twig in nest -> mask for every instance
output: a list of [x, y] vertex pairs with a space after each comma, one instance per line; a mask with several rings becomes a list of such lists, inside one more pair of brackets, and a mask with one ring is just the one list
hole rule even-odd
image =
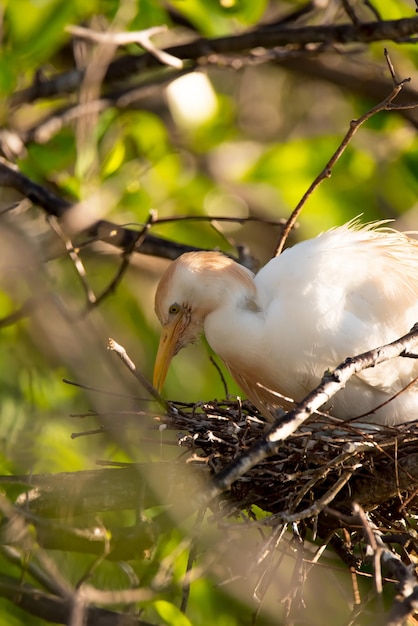
[[279, 418], [268, 433], [248, 450], [240, 455], [215, 477], [212, 485], [203, 496], [203, 502], [206, 503], [226, 490], [230, 488], [235, 480], [276, 451], [279, 443], [283, 441], [293, 433], [319, 408], [344, 387], [347, 382], [353, 375], [378, 364], [389, 360], [411, 350], [418, 345], [418, 324], [416, 324], [411, 331], [398, 340], [348, 359], [331, 372], [326, 373], [320, 384], [301, 402], [296, 405], [294, 409]]
[[358, 515], [362, 523], [373, 559], [375, 568], [375, 578], [376, 590], [380, 595], [382, 592], [381, 571], [380, 570], [382, 565], [389, 571], [390, 575], [398, 581], [398, 589], [399, 595], [395, 600], [387, 620], [385, 622], [385, 626], [402, 626], [407, 618], [418, 610], [418, 582], [414, 564], [408, 566], [403, 563], [399, 555], [389, 549], [382, 540], [379, 530], [370, 523], [361, 507], [356, 503], [353, 508], [354, 513]]
[[221, 382], [223, 386], [225, 394], [225, 397], [228, 397], [229, 393], [228, 391], [228, 387], [224, 376], [222, 371], [215, 359], [211, 355], [210, 357], [210, 361], [215, 368], [221, 380]]
[[278, 523], [284, 523], [286, 524], [298, 522], [305, 519], [309, 519], [319, 515], [325, 508], [329, 504], [334, 500], [336, 496], [349, 481], [352, 475], [352, 470], [350, 469], [345, 471], [335, 483], [327, 492], [324, 496], [316, 500], [311, 506], [304, 510], [296, 513], [290, 514], [286, 511], [281, 513], [275, 514], [263, 520], [263, 524], [268, 525], [275, 525]]

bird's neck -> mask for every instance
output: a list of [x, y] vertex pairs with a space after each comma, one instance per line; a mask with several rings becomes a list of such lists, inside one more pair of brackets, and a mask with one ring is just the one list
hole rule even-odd
[[263, 328], [263, 313], [257, 303], [255, 288], [254, 291], [243, 291], [239, 294], [231, 294], [216, 308], [206, 316], [204, 323], [204, 333], [210, 346], [227, 364], [232, 365], [237, 359], [242, 360], [247, 358], [244, 354], [248, 353], [248, 359], [255, 352], [253, 347], [261, 344]]

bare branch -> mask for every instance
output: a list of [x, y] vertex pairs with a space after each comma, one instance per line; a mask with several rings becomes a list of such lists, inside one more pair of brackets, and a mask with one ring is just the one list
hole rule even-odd
[[[385, 56], [393, 81], [393, 88], [390, 94], [381, 102], [371, 108], [359, 118], [350, 122], [349, 128], [338, 147], [323, 169], [311, 184], [289, 217], [282, 232], [273, 256], [278, 256], [282, 251], [288, 237], [306, 203], [309, 198], [324, 180], [330, 177], [334, 167], [348, 146], [354, 136], [361, 126], [372, 117], [378, 113], [385, 110], [393, 110], [397, 108], [393, 101], [401, 91], [406, 83], [410, 82], [410, 78], [406, 78], [399, 82], [396, 80], [393, 66], [386, 49]], [[418, 102], [408, 105], [412, 108], [418, 107]]]
[[88, 302], [89, 306], [86, 310], [90, 310], [93, 306], [96, 307], [100, 305], [102, 301], [115, 292], [117, 288], [129, 267], [132, 254], [140, 248], [147, 235], [147, 233], [154, 220], [154, 212], [150, 212], [149, 218], [141, 231], [138, 232], [136, 239], [133, 239], [128, 249], [123, 250], [122, 262], [115, 275], [109, 284], [97, 298], [93, 301], [89, 299]]
[[157, 391], [139, 371], [123, 347], [114, 340], [110, 338], [108, 342], [108, 349], [116, 353], [121, 360], [132, 373], [139, 382], [158, 403], [163, 409], [169, 413], [173, 410], [170, 404], [164, 399], [160, 395]]
[[[189, 43], [165, 48], [164, 52], [179, 59], [193, 61], [199, 60], [200, 64], [204, 65], [206, 59], [212, 54], [236, 53], [260, 47], [269, 48], [292, 46], [302, 47], [314, 43], [336, 44], [359, 43], [369, 43], [377, 41], [405, 41], [418, 34], [418, 17], [397, 20], [368, 22], [360, 25], [346, 24], [327, 26], [311, 26], [300, 28], [285, 28], [279, 24], [277, 28], [260, 29], [241, 34], [211, 39], [201, 38]], [[83, 72], [74, 70], [43, 81], [38, 80], [30, 87], [14, 94], [11, 100], [13, 106], [58, 94], [69, 93], [78, 88], [82, 79]], [[162, 63], [153, 55], [148, 52], [141, 55], [126, 55], [114, 61], [109, 65], [105, 79], [106, 84], [144, 71]]]
[[348, 359], [331, 372], [326, 373], [321, 382], [308, 396], [293, 409], [277, 420], [267, 435], [231, 463], [223, 470], [214, 477], [213, 485], [203, 496], [202, 500], [205, 504], [224, 491], [230, 488], [233, 482], [257, 464], [275, 452], [280, 442], [284, 440], [297, 430], [311, 415], [346, 385], [347, 381], [355, 374], [368, 368], [397, 357], [411, 350], [418, 345], [418, 324], [411, 331], [398, 340], [381, 347]]
[[151, 54], [161, 63], [178, 69], [182, 69], [183, 65], [182, 61], [176, 57], [164, 51], [157, 48], [151, 41], [151, 37], [166, 31], [167, 27], [163, 25], [139, 31], [123, 32], [99, 32], [86, 28], [78, 26], [69, 26], [65, 29], [76, 37], [103, 44], [106, 43], [118, 46], [123, 46], [132, 43], [137, 43], [145, 50]]
[[[27, 584], [22, 584], [21, 579], [16, 579], [5, 575], [0, 575], [0, 596], [8, 599], [28, 613], [54, 623], [69, 624], [73, 605], [72, 601], [60, 598], [47, 593]], [[84, 625], [89, 626], [155, 626], [135, 616], [103, 608], [91, 606], [86, 608]]]
[[356, 14], [355, 10], [354, 9], [351, 5], [349, 0], [342, 0], [342, 4], [344, 9], [352, 23], [358, 27], [361, 25], [361, 22]]
[[[337, 59], [334, 53], [330, 52], [321, 56], [314, 54], [308, 55], [307, 51], [283, 54], [279, 53], [272, 55], [275, 63], [292, 72], [338, 86], [341, 90], [363, 96], [373, 102], [378, 102], [384, 100], [393, 87], [393, 83], [380, 72], [376, 71], [376, 67], [364, 64], [360, 64], [354, 58], [350, 59], [348, 56], [340, 55]], [[412, 102], [418, 102], [418, 90], [409, 84], [404, 85], [397, 97], [396, 111], [400, 114], [412, 125], [416, 128], [418, 127], [418, 112], [402, 106]]]
[[75, 249], [71, 240], [64, 232], [60, 226], [56, 217], [52, 216], [48, 216], [48, 221], [51, 227], [58, 236], [64, 243], [68, 254], [73, 263], [78, 276], [85, 292], [88, 302], [92, 305], [97, 302], [96, 296], [95, 295], [87, 280], [87, 275], [82, 261], [77, 250]]
[[0, 185], [6, 187], [12, 188], [20, 192], [34, 203], [44, 208], [49, 214], [60, 218], [72, 207], [71, 203], [63, 199], [44, 187], [31, 180], [19, 171], [18, 168], [0, 157]]
[[[42, 208], [48, 214], [60, 218], [77, 205], [64, 199], [45, 187], [36, 183], [24, 175], [13, 165], [0, 157], [0, 185], [14, 189]], [[106, 220], [98, 220], [84, 231], [95, 240], [100, 240], [125, 250], [129, 250], [138, 241], [138, 231], [124, 226], [120, 226]], [[181, 244], [156, 236], [148, 234], [140, 246], [141, 253], [154, 256], [159, 256], [173, 260], [185, 252], [199, 250], [199, 248]]]

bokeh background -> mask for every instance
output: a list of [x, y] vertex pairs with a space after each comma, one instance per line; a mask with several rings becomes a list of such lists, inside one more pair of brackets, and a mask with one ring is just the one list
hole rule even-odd
[[[46, 219], [45, 211], [9, 187], [0, 188], [0, 389], [0, 475], [14, 475], [81, 471], [97, 467], [97, 462], [144, 462], [174, 459], [181, 455], [172, 434], [152, 428], [152, 414], [159, 410], [115, 355], [106, 350], [109, 336], [124, 346], [139, 370], [150, 380], [160, 331], [152, 306], [156, 285], [169, 260], [156, 256], [134, 254], [116, 290], [97, 307], [88, 307], [85, 290], [65, 247], [60, 229], [70, 233], [85, 267], [87, 283], [97, 295], [109, 285], [122, 261], [121, 250], [99, 241], [90, 242], [81, 229], [100, 218], [140, 230], [154, 211], [150, 233], [185, 245], [220, 249], [234, 255], [244, 245], [257, 269], [271, 258], [280, 233], [279, 220], [286, 219], [342, 140], [351, 122], [391, 92], [391, 80], [383, 49], [387, 47], [398, 78], [412, 77], [404, 99], [418, 101], [417, 47], [414, 41], [317, 45], [210, 55], [184, 64], [183, 68], [154, 67], [108, 82], [102, 78], [112, 59], [142, 52], [135, 43], [114, 50], [72, 36], [67, 27], [79, 24], [97, 31], [140, 31], [165, 24], [168, 28], [151, 38], [159, 49], [200, 38], [226, 37], [273, 23], [300, 11], [292, 26], [328, 26], [351, 21], [342, 1], [334, 0], [307, 3], [281, 0], [160, 0], [3, 0], [0, 4], [0, 148], [3, 156], [25, 175], [69, 201], [82, 203], [58, 229]], [[402, 230], [417, 229], [418, 154], [417, 113], [411, 110], [381, 112], [360, 129], [329, 177], [309, 199], [289, 240], [289, 245], [361, 215], [364, 221], [391, 219]], [[153, 599], [141, 605], [150, 621], [180, 625], [214, 623], [227, 626], [249, 623], [257, 603], [251, 596], [251, 583], [218, 585], [233, 561], [247, 571], [261, 540], [255, 533], [209, 560], [211, 529], [202, 558], [202, 571], [193, 584], [187, 617], [176, 609], [188, 556], [183, 537], [192, 531], [174, 525], [161, 536], [148, 557], [129, 564], [143, 587], [153, 588]], [[224, 384], [211, 360], [205, 341], [178, 354], [170, 369], [164, 393], [170, 399], [193, 403], [225, 397]], [[352, 596], [348, 571], [339, 571], [338, 559], [330, 553], [328, 563], [308, 586], [304, 623], [320, 624], [330, 615], [341, 624], [351, 611]], [[350, 4], [361, 21], [390, 20], [414, 17], [415, 2], [374, 0], [372, 5], [354, 0]], [[89, 565], [91, 557], [56, 550], [52, 555], [64, 576], [74, 585]], [[104, 561], [94, 571], [94, 584], [101, 588], [122, 588], [129, 577], [121, 565]], [[0, 600], [0, 624], [44, 624], [41, 618], [29, 617], [6, 600]], [[48, 97], [31, 98], [23, 90], [60, 74], [66, 77], [60, 90]], [[282, 624], [283, 606], [274, 592], [261, 610], [258, 623]], [[292, 548], [289, 540], [289, 553], [276, 573], [275, 586], [291, 588]], [[102, 524], [133, 524], [133, 512], [99, 516]], [[85, 70], [90, 79], [69, 89], [71, 72]], [[0, 554], [0, 572], [16, 574], [16, 565]], [[71, 438], [72, 433], [93, 430], [105, 423], [106, 433]], [[155, 582], [162, 561], [169, 558], [167, 580]], [[222, 371], [230, 394], [241, 393], [226, 372]], [[9, 317], [29, 302], [28, 315]], [[215, 219], [227, 218], [259, 220], [238, 222]], [[87, 390], [64, 382], [63, 378], [85, 386]], [[200, 219], [179, 220], [181, 215]]]

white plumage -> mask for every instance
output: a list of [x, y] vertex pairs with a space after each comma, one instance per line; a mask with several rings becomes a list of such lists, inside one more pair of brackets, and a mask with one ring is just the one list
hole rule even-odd
[[[269, 420], [273, 406], [288, 408], [289, 402], [278, 398], [276, 393], [299, 402], [319, 383], [325, 371], [334, 368], [346, 358], [395, 340], [410, 330], [418, 318], [418, 243], [405, 235], [377, 224], [360, 227], [355, 221], [296, 245], [270, 261], [256, 276], [224, 255], [216, 252], [185, 253], [170, 266], [160, 281], [156, 294], [156, 312], [163, 329], [154, 372], [154, 385], [161, 390], [172, 357], [183, 347], [192, 342], [203, 332], [212, 348], [223, 360], [242, 389]], [[328, 408], [333, 415], [345, 419], [368, 415], [361, 419], [384, 424], [393, 424], [418, 419], [418, 385], [413, 385], [393, 398], [418, 376], [418, 359], [400, 357], [366, 370], [350, 379], [346, 387], [333, 397]]]

